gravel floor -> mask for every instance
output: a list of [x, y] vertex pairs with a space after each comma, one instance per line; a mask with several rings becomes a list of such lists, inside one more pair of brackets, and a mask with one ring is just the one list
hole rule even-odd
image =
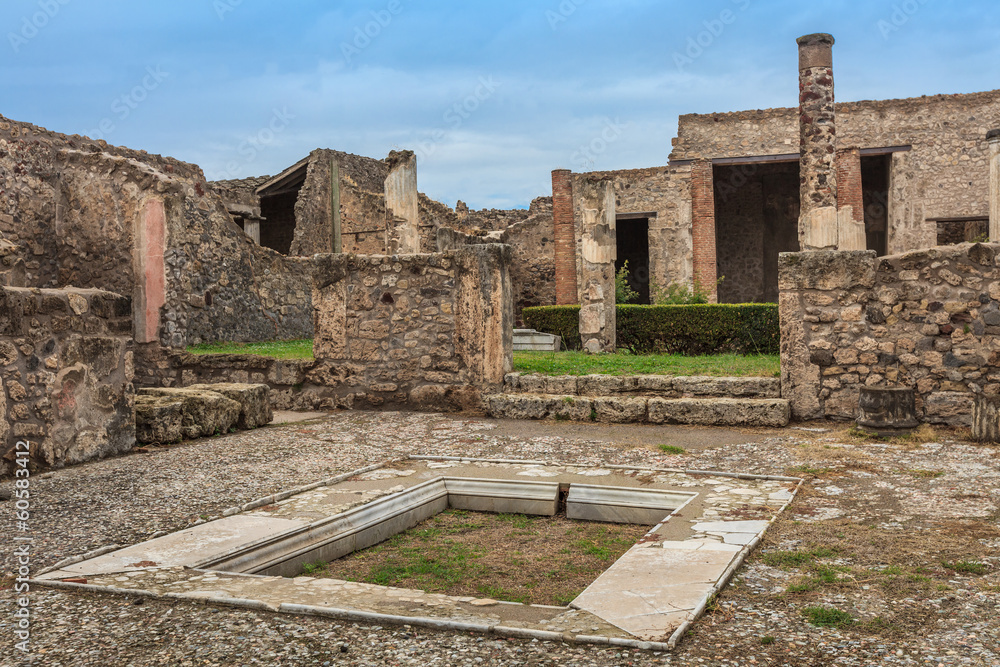
[[[0, 665], [682, 665], [1000, 665], [1000, 450], [951, 440], [946, 433], [927, 445], [854, 442], [836, 425], [809, 425], [827, 429], [748, 432], [719, 431], [718, 444], [700, 428], [687, 454], [665, 456], [650, 443], [683, 441], [684, 428], [642, 427], [642, 438], [596, 425], [582, 438], [578, 426], [529, 424], [520, 434], [516, 423], [425, 414], [343, 412], [321, 421], [273, 427], [124, 456], [32, 477], [32, 571], [111, 543], [133, 544], [162, 531], [173, 531], [251, 499], [410, 453], [539, 459], [581, 463], [636, 464], [806, 476], [810, 482], [770, 535], [673, 655], [432, 632], [404, 627], [374, 627], [192, 604], [33, 589], [30, 653], [14, 650], [12, 575], [16, 562], [11, 549], [4, 548], [0, 566]], [[809, 608], [832, 608], [851, 615], [851, 622], [822, 628], [807, 621]], [[0, 502], [0, 529], [6, 537], [15, 534], [13, 501]], [[785, 553], [808, 553], [822, 543], [835, 549], [791, 564], [776, 559]], [[978, 565], [975, 572], [956, 564], [964, 560]]]

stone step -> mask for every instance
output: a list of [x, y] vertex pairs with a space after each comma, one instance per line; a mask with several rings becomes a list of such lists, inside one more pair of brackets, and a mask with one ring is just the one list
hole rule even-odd
[[776, 378], [756, 377], [669, 376], [659, 375], [616, 376], [604, 375], [562, 376], [510, 373], [505, 376], [504, 390], [508, 393], [523, 393], [580, 396], [626, 396], [672, 398], [718, 397], [723, 398], [780, 398], [781, 392], [780, 380]]
[[530, 329], [515, 329], [513, 332], [513, 351], [559, 351], [561, 348], [561, 337], [551, 334], [543, 333]]
[[527, 419], [549, 419], [619, 423], [681, 424], [691, 425], [784, 427], [789, 423], [791, 411], [789, 401], [778, 398], [669, 398], [634, 396], [595, 396], [561, 395], [517, 392], [497, 394], [486, 397], [487, 414], [496, 418]]

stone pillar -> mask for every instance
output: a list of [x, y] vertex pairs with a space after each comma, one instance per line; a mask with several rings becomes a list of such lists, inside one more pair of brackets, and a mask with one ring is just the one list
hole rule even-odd
[[990, 222], [989, 237], [992, 243], [1000, 242], [1000, 129], [995, 129], [988, 132], [987, 137], [990, 153]]
[[578, 304], [576, 236], [573, 211], [572, 172], [566, 169], [552, 170], [553, 211], [555, 254], [556, 305]]
[[838, 220], [838, 250], [867, 250], [867, 239], [865, 225], [860, 149], [856, 147], [837, 150], [836, 165]]
[[579, 319], [579, 328], [584, 349], [589, 352], [614, 352], [616, 348], [615, 263], [617, 253], [615, 196], [612, 182], [604, 180], [582, 181], [578, 184], [582, 218], [581, 231], [581, 307]]
[[714, 198], [714, 172], [711, 160], [697, 160], [692, 164], [691, 179], [693, 262], [693, 275], [702, 288], [711, 290], [711, 302], [717, 302], [717, 266], [716, 233]]
[[413, 254], [421, 252], [420, 246], [416, 155], [411, 151], [392, 151], [387, 158], [390, 170], [384, 185], [385, 193], [386, 210], [390, 223], [390, 239], [388, 251], [391, 254]]
[[800, 134], [800, 203], [799, 236], [801, 250], [838, 250], [837, 177], [835, 166], [836, 144], [832, 50], [834, 39], [831, 35], [821, 33], [800, 37], [797, 41], [799, 48], [800, 92], [799, 116]]

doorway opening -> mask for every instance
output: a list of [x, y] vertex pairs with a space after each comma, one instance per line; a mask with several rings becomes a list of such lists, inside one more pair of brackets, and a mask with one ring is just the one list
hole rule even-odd
[[627, 263], [627, 272], [629, 287], [639, 295], [632, 303], [650, 304], [649, 230], [649, 217], [656, 214], [619, 214], [616, 221], [617, 255], [615, 266], [616, 274]]

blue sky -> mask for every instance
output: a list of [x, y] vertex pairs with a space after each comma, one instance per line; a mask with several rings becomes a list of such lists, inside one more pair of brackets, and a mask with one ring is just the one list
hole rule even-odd
[[866, 2], [779, 0], [709, 0], [704, 2], [636, 0], [506, 0], [499, 2], [380, 0], [365, 2], [226, 0], [177, 0], [170, 2], [106, 0], [5, 0], [0, 16], [3, 38], [0, 48], [0, 114], [66, 133], [79, 133], [197, 163], [210, 179], [277, 173], [319, 146], [381, 158], [396, 147], [418, 152], [420, 190], [450, 205], [460, 198], [474, 208], [526, 206], [532, 197], [550, 193], [550, 170], [561, 167], [582, 171], [666, 164], [679, 114], [795, 105], [797, 92], [796, 37], [813, 32], [834, 33], [837, 97], [843, 101], [1000, 89], [1000, 12], [986, 0], [870, 0]]

